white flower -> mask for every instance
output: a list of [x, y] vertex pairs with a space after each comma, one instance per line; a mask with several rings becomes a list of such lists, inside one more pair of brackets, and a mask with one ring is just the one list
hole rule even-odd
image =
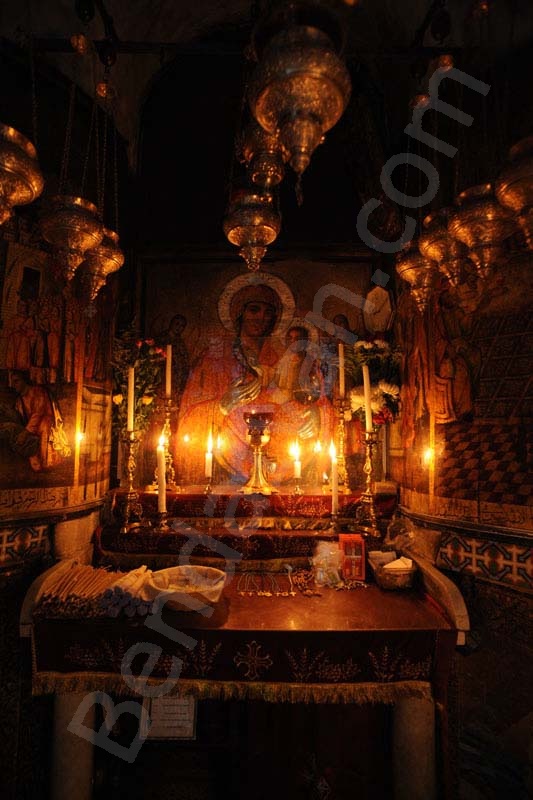
[[373, 344], [377, 348], [385, 353], [389, 352], [390, 348], [389, 344], [384, 340], [378, 339], [376, 339]]
[[382, 393], [390, 396], [395, 399], [399, 398], [400, 390], [398, 386], [390, 383], [386, 381], [380, 381], [378, 385], [379, 388]]

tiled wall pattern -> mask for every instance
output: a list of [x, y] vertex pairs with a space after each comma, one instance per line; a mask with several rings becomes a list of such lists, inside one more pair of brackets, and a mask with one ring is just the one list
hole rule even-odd
[[7, 526], [0, 528], [0, 575], [13, 575], [24, 571], [49, 554], [51, 549], [50, 538], [50, 524], [36, 524], [32, 522], [27, 525]]
[[478, 349], [482, 364], [478, 387], [476, 392], [475, 419], [488, 419], [533, 418], [533, 309], [519, 313], [498, 317], [485, 316], [479, 318], [475, 324], [470, 341], [473, 347]]
[[438, 563], [439, 567], [456, 572], [467, 573], [479, 578], [521, 590], [533, 592], [533, 540], [497, 541], [488, 532], [486, 537], [479, 537], [445, 528]]

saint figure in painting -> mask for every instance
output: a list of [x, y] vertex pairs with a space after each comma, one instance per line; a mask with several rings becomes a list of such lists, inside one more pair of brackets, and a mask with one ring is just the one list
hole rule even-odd
[[203, 466], [208, 437], [211, 431], [215, 460], [227, 471], [230, 481], [245, 482], [251, 469], [252, 455], [246, 436], [245, 412], [272, 411], [274, 416], [267, 453], [272, 483], [282, 483], [293, 475], [288, 448], [297, 439], [305, 446], [306, 441], [311, 456], [313, 445], [330, 422], [330, 405], [328, 399], [320, 396], [320, 386], [312, 380], [319, 373], [313, 356], [302, 358], [308, 346], [307, 331], [303, 335], [297, 324], [284, 344], [276, 334], [289, 328], [294, 313], [294, 301], [288, 287], [279, 279], [268, 276], [264, 284], [257, 275], [253, 282], [245, 275], [229, 283], [219, 301], [219, 315], [225, 326], [234, 330], [231, 336], [213, 337], [191, 372], [182, 397], [178, 434], [178, 460], [182, 482], [198, 483], [204, 480]]

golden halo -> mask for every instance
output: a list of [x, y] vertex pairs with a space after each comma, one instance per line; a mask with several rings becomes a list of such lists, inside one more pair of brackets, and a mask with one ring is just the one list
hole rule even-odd
[[304, 328], [308, 331], [309, 335], [309, 341], [316, 343], [319, 341], [319, 330], [317, 326], [311, 322], [310, 322], [304, 317], [298, 317], [294, 316], [290, 323], [289, 328], [298, 327]]
[[293, 321], [295, 306], [294, 296], [286, 283], [279, 278], [268, 273], [256, 272], [251, 274], [242, 274], [231, 280], [224, 288], [219, 298], [218, 305], [219, 318], [226, 329], [234, 333], [235, 329], [231, 314], [232, 300], [236, 293], [244, 288], [264, 285], [276, 293], [280, 300], [281, 312], [274, 329], [277, 335], [283, 336]]

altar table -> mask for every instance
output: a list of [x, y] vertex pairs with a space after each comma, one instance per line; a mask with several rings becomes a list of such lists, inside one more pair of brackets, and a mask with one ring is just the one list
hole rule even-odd
[[[272, 702], [328, 703], [393, 703], [394, 711], [393, 757], [395, 777], [395, 800], [431, 800], [437, 796], [437, 781], [447, 788], [445, 757], [436, 767], [435, 734], [439, 742], [438, 752], [446, 754], [446, 689], [457, 631], [440, 608], [422, 591], [387, 592], [374, 585], [349, 591], [323, 588], [321, 597], [283, 597], [241, 596], [237, 574], [226, 588], [211, 617], [165, 610], [161, 619], [170, 627], [164, 636], [141, 619], [80, 619], [66, 608], [60, 619], [35, 617], [33, 627], [34, 693], [56, 693], [57, 717], [66, 725], [86, 692], [99, 691], [136, 696], [121, 674], [122, 657], [134, 643], [147, 642], [162, 648], [148, 684], [162, 684], [168, 677], [172, 655], [183, 660], [182, 672], [172, 688], [173, 694], [193, 694], [196, 698], [257, 699]], [[70, 733], [71, 759], [77, 759], [76, 781], [80, 776], [80, 750], [92, 745]], [[61, 768], [63, 776], [53, 800], [69, 796], [60, 787], [69, 785], [64, 757]], [[192, 650], [175, 640], [167, 633], [174, 630], [193, 638]], [[132, 675], [139, 673], [146, 656], [132, 662]], [[444, 788], [439, 796], [448, 796]]]

